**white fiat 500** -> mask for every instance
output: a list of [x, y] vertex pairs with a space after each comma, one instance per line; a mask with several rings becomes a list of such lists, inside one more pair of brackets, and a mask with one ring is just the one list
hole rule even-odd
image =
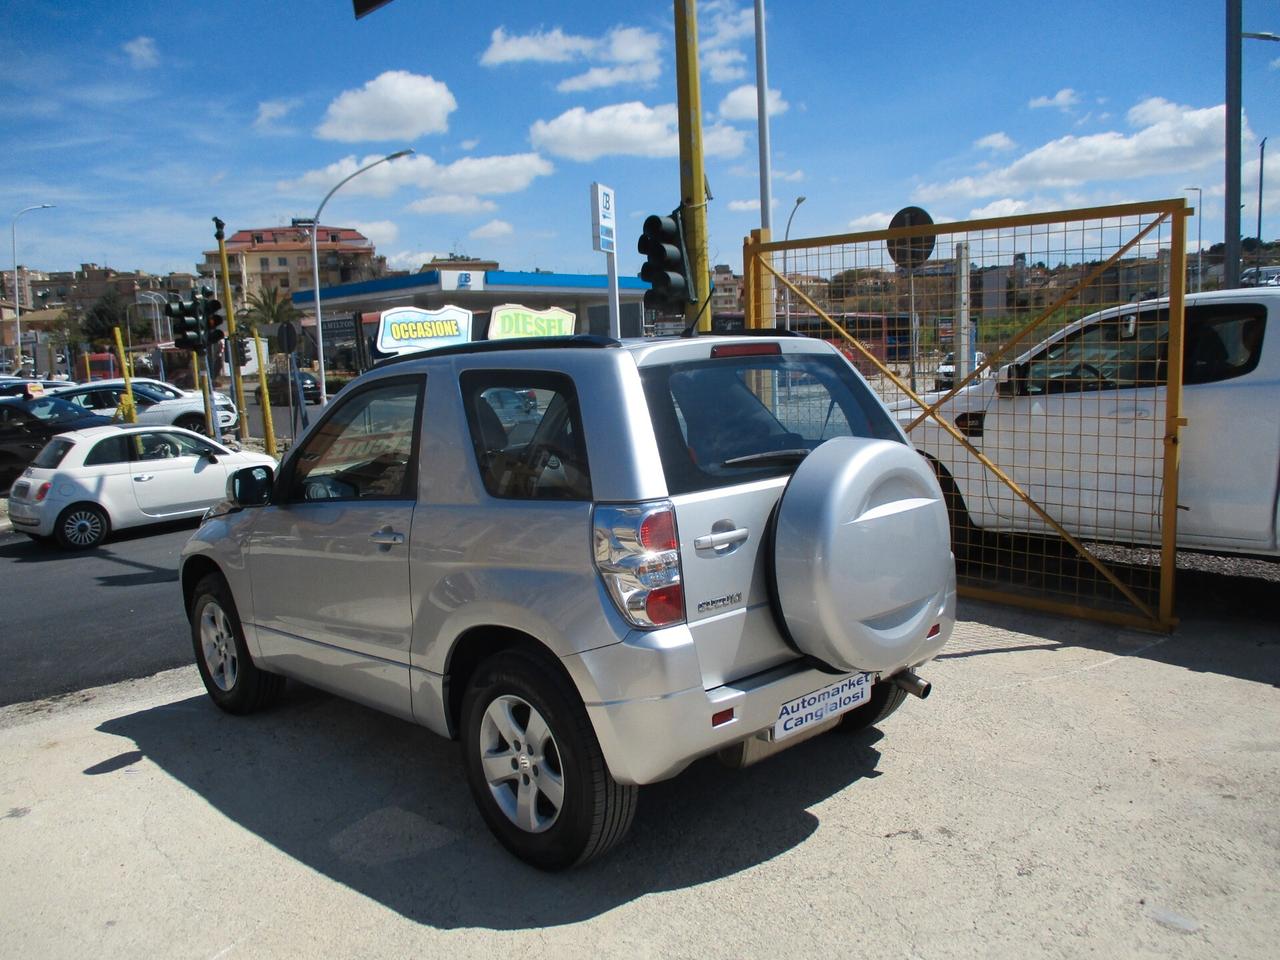
[[112, 530], [197, 516], [225, 496], [227, 476], [240, 468], [261, 465], [275, 467], [275, 460], [263, 454], [233, 451], [205, 437], [180, 428], [102, 426], [66, 433], [51, 439], [14, 484], [9, 495], [10, 518], [15, 529], [37, 539], [52, 537], [64, 548], [83, 549], [99, 545]]

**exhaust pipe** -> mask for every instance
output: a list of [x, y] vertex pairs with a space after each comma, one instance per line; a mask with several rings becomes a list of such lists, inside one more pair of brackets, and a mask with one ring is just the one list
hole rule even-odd
[[910, 694], [921, 699], [927, 698], [931, 692], [931, 683], [922, 679], [911, 670], [904, 670], [890, 678], [893, 683]]

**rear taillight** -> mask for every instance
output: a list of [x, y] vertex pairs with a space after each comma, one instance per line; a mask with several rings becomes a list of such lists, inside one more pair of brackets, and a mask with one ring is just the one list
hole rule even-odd
[[630, 623], [640, 628], [657, 628], [685, 621], [684, 602], [674, 508], [668, 500], [642, 504], [595, 507], [593, 522], [593, 547], [596, 567], [617, 608]]
[[42, 502], [50, 491], [52, 484], [49, 482], [43, 482], [36, 491], [34, 497], [34, 502]]

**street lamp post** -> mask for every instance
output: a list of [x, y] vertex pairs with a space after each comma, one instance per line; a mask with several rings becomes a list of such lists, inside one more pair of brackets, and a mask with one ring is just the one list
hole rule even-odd
[[323, 335], [321, 311], [317, 236], [320, 225], [321, 214], [329, 199], [343, 186], [353, 178], [379, 165], [414, 153], [414, 149], [404, 149], [388, 155], [357, 170], [336, 184], [326, 195], [317, 209], [311, 226], [311, 238], [313, 277], [313, 288], [316, 324], [316, 333], [320, 388], [320, 403], [322, 407], [327, 403], [327, 390], [325, 373]]
[[1257, 263], [1261, 264], [1262, 244], [1262, 212], [1265, 157], [1265, 149], [1268, 137], [1263, 137], [1260, 146], [1258, 182], [1257, 221], [1256, 240], [1259, 258]]
[[[789, 215], [784, 234], [784, 243], [789, 240], [789, 234], [793, 218], [798, 208], [807, 198], [802, 195], [797, 198]], [[791, 291], [788, 286], [784, 303], [784, 326], [786, 330], [790, 330], [790, 315]], [[783, 277], [787, 278], [787, 261], [788, 251], [784, 249], [783, 254]]]
[[24, 214], [34, 210], [53, 208], [54, 204], [38, 204], [24, 208], [14, 215], [11, 224], [11, 234], [13, 265], [13, 292], [15, 312], [16, 359], [15, 374], [20, 373], [22, 366], [22, 344], [20, 319], [21, 313], [21, 299], [19, 285], [16, 234], [16, 222]]
[[1202, 240], [1202, 188], [1198, 186], [1186, 186], [1183, 191], [1190, 191], [1194, 190], [1197, 194], [1196, 216], [1197, 220], [1197, 283], [1196, 288], [1199, 293], [1203, 287], [1202, 256], [1203, 251]]

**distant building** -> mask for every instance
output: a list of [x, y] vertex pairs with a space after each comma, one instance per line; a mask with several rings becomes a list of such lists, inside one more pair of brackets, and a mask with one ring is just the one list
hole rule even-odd
[[[232, 292], [238, 304], [269, 286], [289, 295], [313, 286], [310, 222], [295, 220], [291, 226], [246, 229], [235, 232], [225, 242]], [[386, 274], [385, 258], [378, 256], [372, 242], [352, 227], [316, 226], [321, 288], [380, 278]], [[216, 249], [203, 251], [204, 260], [195, 266], [202, 282], [210, 282], [221, 277], [220, 252]]]
[[712, 316], [728, 313], [741, 313], [744, 308], [744, 278], [733, 273], [731, 266], [722, 264], [715, 266], [712, 272], [713, 291], [712, 289], [710, 311]]

